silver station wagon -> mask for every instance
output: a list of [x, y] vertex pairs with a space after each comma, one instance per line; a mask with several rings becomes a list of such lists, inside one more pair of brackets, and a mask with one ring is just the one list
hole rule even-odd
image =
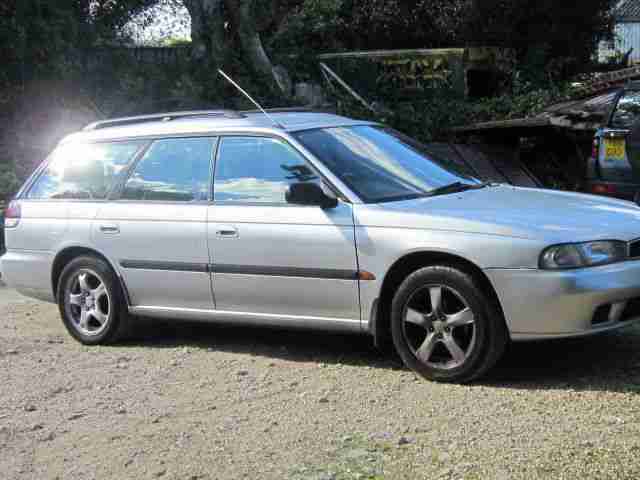
[[481, 183], [457, 164], [428, 155], [421, 144], [383, 125], [319, 113], [304, 112], [250, 113], [206, 110], [101, 121], [65, 138], [22, 188], [5, 213], [7, 253], [1, 259], [2, 280], [27, 295], [57, 303], [66, 329], [80, 342], [91, 345], [118, 341], [136, 316], [356, 332], [371, 335], [379, 346], [392, 343], [407, 366], [430, 380], [465, 382], [478, 378], [497, 362], [509, 341], [570, 337], [599, 333], [626, 326], [640, 317], [640, 208], [629, 202], [592, 196]]

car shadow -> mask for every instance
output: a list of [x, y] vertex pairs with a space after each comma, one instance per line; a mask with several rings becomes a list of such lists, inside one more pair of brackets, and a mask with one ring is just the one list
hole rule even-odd
[[570, 389], [578, 391], [604, 391], [634, 393], [640, 393], [640, 327], [632, 326], [622, 330], [592, 337], [511, 344], [506, 353], [495, 368], [480, 383], [486, 386], [525, 389]]
[[[585, 338], [519, 343], [511, 344], [497, 366], [474, 384], [489, 387], [534, 390], [554, 389], [593, 390], [640, 393], [640, 327], [636, 326], [616, 332]], [[185, 322], [168, 322], [144, 319], [134, 338], [120, 346], [160, 348], [174, 348], [188, 346], [290, 361], [365, 366], [384, 369], [405, 370], [398, 357], [392, 352], [381, 352], [374, 347], [371, 338], [367, 336], [249, 326], [238, 326]]]
[[382, 353], [374, 347], [372, 339], [368, 336], [354, 334], [332, 333], [322, 331], [255, 326], [243, 326], [179, 321], [175, 322], [147, 319], [138, 319], [139, 324], [132, 339], [119, 346], [127, 346], [159, 348], [174, 348], [187, 346], [224, 352], [246, 354], [262, 357], [298, 362], [311, 362], [360, 366], [368, 366], [376, 368], [405, 369], [400, 360], [390, 353]]

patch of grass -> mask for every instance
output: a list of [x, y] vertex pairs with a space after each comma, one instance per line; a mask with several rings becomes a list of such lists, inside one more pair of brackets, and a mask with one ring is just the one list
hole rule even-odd
[[389, 445], [372, 442], [363, 436], [356, 435], [342, 440], [332, 453], [333, 460], [324, 465], [309, 465], [298, 467], [291, 475], [291, 480], [384, 480], [383, 464], [385, 452], [393, 448]]

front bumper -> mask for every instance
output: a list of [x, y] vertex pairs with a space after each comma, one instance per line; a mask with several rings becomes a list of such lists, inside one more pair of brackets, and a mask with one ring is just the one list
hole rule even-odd
[[640, 261], [630, 261], [604, 266], [566, 271], [549, 271], [533, 269], [489, 269], [485, 270], [497, 293], [513, 340], [527, 340], [581, 336], [599, 333], [623, 327], [640, 319]]

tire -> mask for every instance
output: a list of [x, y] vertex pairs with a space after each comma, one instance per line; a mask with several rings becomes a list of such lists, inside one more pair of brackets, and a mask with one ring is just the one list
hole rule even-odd
[[81, 343], [87, 345], [102, 345], [114, 343], [121, 340], [129, 333], [131, 322], [126, 303], [119, 281], [110, 266], [102, 259], [91, 256], [81, 256], [70, 261], [63, 270], [58, 281], [57, 295], [58, 305], [63, 322], [68, 332]]
[[427, 379], [442, 382], [466, 383], [478, 378], [492, 368], [502, 355], [508, 342], [508, 332], [501, 312], [492, 297], [485, 292], [473, 276], [454, 266], [436, 265], [420, 269], [408, 276], [395, 293], [391, 310], [391, 326], [393, 342], [397, 352], [407, 367]]

